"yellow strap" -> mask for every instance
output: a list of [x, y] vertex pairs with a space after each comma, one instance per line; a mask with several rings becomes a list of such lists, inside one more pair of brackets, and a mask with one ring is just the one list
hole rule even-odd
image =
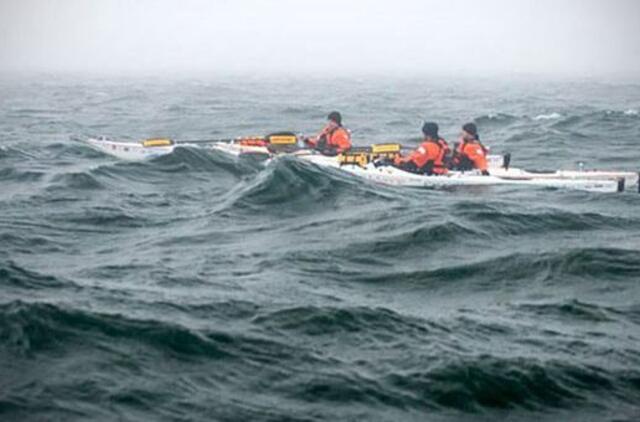
[[141, 144], [145, 147], [146, 147], [168, 146], [173, 145], [173, 141], [171, 139], [165, 138], [156, 138], [152, 139], [143, 140]]
[[270, 136], [269, 138], [269, 142], [274, 145], [296, 144], [297, 140], [296, 136], [284, 135], [286, 136]]
[[396, 143], [387, 143], [385, 144], [376, 144], [372, 145], [372, 153], [376, 154], [385, 153], [389, 153], [400, 152], [401, 148], [401, 145]]

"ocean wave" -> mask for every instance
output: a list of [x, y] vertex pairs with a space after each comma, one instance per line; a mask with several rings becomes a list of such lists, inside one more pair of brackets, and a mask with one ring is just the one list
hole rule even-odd
[[76, 287], [74, 283], [67, 280], [63, 280], [51, 275], [42, 274], [28, 270], [10, 260], [6, 262], [0, 262], [0, 286], [18, 288], [32, 290], [63, 288]]
[[215, 319], [219, 319], [228, 321], [233, 320], [254, 318], [262, 307], [256, 303], [244, 300], [229, 299], [229, 300], [199, 303], [178, 303], [162, 301], [152, 303], [153, 307], [170, 311], [177, 311], [190, 318], [197, 318], [208, 321]]
[[624, 110], [605, 110], [604, 113], [605, 116], [610, 117], [632, 118], [636, 117], [640, 114], [639, 113], [637, 109], [628, 109]]
[[276, 391], [307, 403], [331, 403], [335, 405], [355, 404], [392, 409], [427, 411], [460, 412], [479, 415], [498, 409], [507, 410], [542, 411], [583, 408], [588, 404], [603, 406], [611, 399], [622, 397], [631, 403], [637, 394], [640, 372], [601, 368], [585, 365], [581, 363], [557, 360], [543, 360], [527, 357], [514, 357], [508, 358], [485, 354], [472, 354], [468, 355], [452, 352], [444, 356], [425, 356], [421, 364], [407, 369], [385, 370], [384, 360], [379, 362], [381, 367], [370, 369], [358, 361], [353, 369], [327, 369], [313, 373], [295, 372], [288, 378], [274, 380], [271, 387]]
[[0, 181], [9, 182], [9, 181], [26, 183], [40, 181], [46, 173], [40, 171], [20, 170], [11, 167], [7, 167], [0, 170]]
[[101, 231], [116, 228], [137, 228], [158, 225], [159, 221], [151, 221], [144, 215], [130, 213], [120, 207], [112, 206], [104, 206], [102, 207], [95, 207], [88, 209], [61, 214], [57, 214], [51, 217], [52, 222], [64, 223], [69, 231], [79, 230], [89, 226]]
[[619, 312], [609, 307], [600, 306], [592, 303], [583, 302], [575, 299], [565, 301], [546, 303], [520, 303], [512, 306], [518, 311], [533, 314], [543, 318], [548, 318], [553, 317], [569, 321], [573, 323], [577, 320], [581, 320], [590, 323], [611, 322], [616, 320], [621, 316]]
[[539, 121], [542, 120], [555, 120], [563, 118], [563, 115], [557, 112], [551, 112], [553, 113], [545, 114], [541, 114], [534, 117], [533, 116], [533, 120]]
[[70, 190], [102, 190], [107, 188], [95, 177], [88, 172], [75, 172], [73, 173], [59, 174], [54, 176], [51, 180], [50, 184], [47, 186], [47, 190], [69, 189]]
[[195, 359], [204, 359], [212, 364], [216, 361], [232, 361], [249, 371], [267, 365], [280, 365], [284, 362], [300, 364], [319, 360], [304, 350], [278, 341], [250, 335], [212, 329], [194, 330], [172, 322], [154, 319], [136, 319], [117, 314], [109, 314], [76, 309], [49, 303], [28, 303], [21, 301], [0, 304], [0, 352], [3, 347], [18, 356], [30, 356], [54, 353], [73, 353], [78, 346], [102, 349], [104, 344], [117, 344], [119, 349], [146, 347], [151, 351], [164, 353], [166, 359], [189, 362]]
[[[522, 144], [522, 148], [529, 148], [533, 144], [548, 145], [550, 139], [553, 134], [547, 129], [536, 127], [524, 128], [518, 131], [515, 131], [505, 139], [504, 143], [508, 146]], [[536, 153], [540, 153], [538, 150]]]
[[66, 309], [52, 304], [42, 303], [31, 304], [18, 301], [0, 305], [0, 342], [21, 354], [40, 353], [60, 349], [74, 350], [72, 345], [95, 342], [97, 336], [107, 339], [129, 340], [142, 343], [179, 355], [208, 357], [213, 359], [229, 357], [223, 349], [224, 345], [232, 341], [228, 335], [218, 334], [202, 335], [179, 326], [155, 321], [134, 320], [118, 315], [109, 315]]
[[483, 125], [506, 124], [514, 122], [518, 120], [518, 116], [506, 113], [490, 113], [492, 114], [481, 115], [473, 120], [479, 125]]
[[454, 282], [466, 280], [486, 288], [488, 282], [507, 281], [512, 283], [524, 280], [535, 280], [549, 283], [559, 280], [569, 282], [568, 277], [572, 276], [581, 281], [606, 277], [610, 281], [614, 279], [623, 279], [640, 276], [640, 251], [612, 248], [578, 248], [565, 251], [542, 253], [515, 253], [485, 259], [480, 261], [433, 269], [407, 272], [402, 271], [390, 272], [386, 274], [354, 276], [355, 280], [367, 282], [381, 282], [429, 284], [442, 287]]
[[610, 279], [634, 277], [640, 276], [640, 250], [636, 250], [616, 248], [580, 248], [567, 251], [561, 254], [555, 254], [551, 261], [554, 265], [556, 272], [563, 275], [573, 275], [586, 278], [591, 278], [606, 277]]
[[590, 133], [593, 129], [602, 130], [615, 130], [632, 129], [635, 121], [638, 115], [636, 109], [620, 110], [612, 110], [597, 110], [585, 113], [562, 116], [554, 121], [551, 127], [555, 129], [578, 129]]
[[356, 404], [370, 406], [383, 406], [390, 408], [404, 409], [408, 408], [433, 409], [426, 401], [412, 399], [410, 395], [398, 388], [387, 389], [378, 381], [362, 375], [355, 371], [342, 371], [300, 376], [277, 384], [273, 387], [291, 397], [309, 403], [329, 403], [336, 405]]
[[282, 109], [282, 113], [286, 115], [305, 115], [303, 116], [312, 115], [316, 113], [317, 113], [317, 108], [309, 106], [289, 106]]
[[358, 192], [358, 184], [351, 178], [336, 172], [328, 171], [290, 157], [283, 157], [274, 161], [252, 181], [234, 195], [231, 202], [236, 208], [265, 212], [304, 212], [319, 205], [325, 206], [332, 206], [340, 195], [346, 191]]
[[418, 226], [408, 225], [411, 229], [398, 234], [384, 237], [379, 235], [372, 239], [363, 236], [363, 242], [347, 242], [343, 249], [339, 249], [347, 256], [358, 256], [358, 255], [383, 257], [398, 256], [408, 251], [423, 251], [427, 248], [439, 243], [462, 242], [469, 238], [489, 238], [485, 231], [477, 229], [477, 225], [467, 225], [460, 222], [447, 221]]
[[13, 108], [8, 110], [7, 116], [13, 118], [27, 118], [34, 117], [40, 119], [46, 116], [52, 116], [61, 115], [65, 113], [66, 111], [59, 108]]
[[395, 120], [386, 121], [384, 126], [392, 127], [392, 128], [396, 127], [401, 128], [405, 128], [409, 126], [413, 123], [415, 123], [408, 119], [397, 119]]
[[253, 319], [253, 323], [271, 330], [281, 330], [298, 335], [306, 335], [310, 336], [327, 335], [331, 336], [342, 333], [361, 333], [365, 335], [374, 337], [378, 334], [391, 337], [404, 335], [417, 336], [426, 336], [434, 331], [441, 332], [445, 329], [434, 324], [407, 317], [385, 308], [353, 307], [338, 308], [334, 307], [326, 307], [302, 306], [279, 310], [265, 314], [260, 314]]
[[385, 377], [384, 382], [388, 387], [405, 391], [413, 399], [414, 403], [429, 403], [438, 408], [454, 409], [474, 413], [483, 413], [488, 409], [515, 409], [538, 410], [553, 408], [572, 408], [581, 407], [590, 402], [605, 400], [618, 394], [624, 394], [630, 398], [636, 394], [638, 389], [636, 383], [640, 373], [605, 371], [576, 363], [557, 361], [545, 361], [529, 358], [500, 358], [489, 355], [466, 357], [454, 357], [440, 362], [429, 369], [398, 372]]
[[143, 164], [167, 172], [173, 173], [182, 172], [214, 172], [222, 170], [236, 177], [244, 177], [255, 173], [261, 169], [260, 162], [247, 157], [247, 159], [232, 159], [227, 155], [221, 152], [213, 150], [204, 150], [200, 148], [186, 147], [177, 147], [173, 153], [155, 158], [151, 162]]
[[68, 248], [64, 245], [53, 241], [47, 237], [42, 235], [32, 235], [23, 230], [22, 231], [18, 230], [18, 234], [14, 234], [7, 232], [0, 234], [0, 244], [2, 244], [7, 252], [27, 254], [39, 254], [63, 252], [68, 251]]
[[8, 147], [4, 145], [0, 145], [0, 159], [4, 159], [10, 156], [10, 154], [9, 147]]
[[[268, 164], [201, 148], [179, 146], [172, 154], [140, 162], [126, 162], [66, 139], [68, 135], [92, 131], [140, 138], [156, 132], [193, 137], [263, 132], [289, 121], [295, 126], [325, 122], [326, 111], [316, 103], [327, 95], [325, 82], [265, 82], [236, 78], [227, 82], [72, 81], [5, 83], [0, 89], [9, 95], [5, 108], [54, 110], [62, 101], [67, 103], [56, 116], [37, 111], [24, 118], [5, 113], [0, 122], [0, 213], [0, 419], [111, 420], [424, 420], [634, 420], [640, 395], [640, 307], [638, 299], [640, 220], [638, 194], [613, 195], [507, 187], [437, 190], [384, 186], [291, 157], [278, 158]], [[410, 136], [405, 118], [435, 113], [446, 137], [453, 136], [465, 117], [476, 116], [482, 138], [497, 152], [508, 146], [520, 166], [547, 169], [574, 167], [582, 159], [588, 167], [635, 170], [638, 133], [638, 86], [618, 87], [594, 84], [511, 84], [426, 82], [387, 84], [373, 80], [357, 83], [328, 80], [358, 144]], [[440, 106], [436, 111], [425, 109], [425, 92]], [[306, 93], [285, 105], [281, 100], [294, 91]]]
[[[100, 165], [90, 170], [88, 174], [105, 185], [114, 188], [136, 191], [143, 186], [157, 185], [164, 186], [185, 180], [190, 182], [188, 186], [202, 186], [210, 183], [212, 191], [243, 179], [250, 177], [264, 167], [260, 162], [249, 159], [231, 160], [229, 157], [215, 151], [207, 151], [199, 149], [179, 147], [171, 154], [155, 158], [149, 161], [137, 162], [116, 162]], [[171, 180], [166, 179], [168, 174], [172, 175]], [[190, 190], [186, 189], [185, 195]]]
[[9, 160], [14, 159], [16, 162], [21, 161], [28, 161], [32, 159], [37, 159], [38, 155], [33, 153], [27, 149], [22, 148], [15, 144], [10, 145], [0, 145], [0, 159], [5, 160]]
[[515, 115], [502, 113], [483, 115], [475, 118], [474, 120], [478, 125], [492, 129], [516, 122], [520, 122], [524, 123], [528, 120], [532, 122], [549, 122], [552, 129], [576, 128], [577, 127], [592, 128], [605, 123], [610, 124], [625, 121], [638, 116], [638, 110], [634, 109], [628, 109], [626, 110], [598, 110], [581, 113], [568, 113], [554, 112], [538, 114], [532, 117], [525, 115]]
[[564, 231], [574, 231], [597, 230], [604, 227], [613, 228], [624, 228], [634, 224], [634, 221], [624, 218], [604, 215], [591, 212], [579, 213], [556, 210], [542, 210], [535, 212], [528, 212], [506, 211], [501, 209], [489, 207], [474, 207], [466, 208], [458, 207], [454, 213], [458, 216], [473, 223], [475, 227], [479, 227], [491, 235], [518, 235], [532, 233], [542, 233]]
[[[159, 369], [158, 359], [182, 372], [180, 379], [199, 391], [215, 391], [219, 383], [232, 392], [242, 384], [243, 391], [259, 391], [270, 399], [289, 400], [298, 405], [313, 403], [320, 404], [373, 406], [381, 409], [451, 411], [478, 414], [497, 409], [535, 411], [581, 408], [589, 403], [604, 406], [613, 398], [631, 403], [640, 391], [640, 371], [612, 366], [601, 367], [586, 364], [580, 360], [542, 359], [526, 356], [508, 356], [452, 349], [443, 354], [438, 348], [425, 348], [419, 353], [403, 353], [405, 339], [419, 339], [424, 344], [450, 338], [454, 331], [446, 327], [402, 316], [386, 309], [361, 307], [341, 309], [337, 308], [296, 307], [259, 315], [251, 321], [262, 328], [262, 336], [258, 337], [230, 332], [193, 330], [178, 324], [66, 308], [58, 304], [16, 302], [0, 305], [0, 351], [7, 357], [19, 362], [36, 357], [54, 356], [58, 359], [69, 354], [81, 360], [86, 353], [111, 355], [108, 371], [117, 370], [117, 361], [126, 361], [127, 369], [123, 372], [134, 386], [112, 385], [112, 389], [99, 389], [116, 403], [133, 405], [158, 388], [158, 374], [153, 375], [155, 383], [146, 384], [137, 400], [133, 391], [141, 376]], [[338, 333], [354, 341], [341, 343], [346, 349], [336, 356], [333, 348], [314, 349], [302, 335], [333, 338]], [[262, 339], [264, 332], [285, 331], [290, 343]], [[163, 356], [154, 359], [138, 358], [135, 365], [128, 357], [133, 349], [138, 356]], [[198, 381], [205, 368], [211, 372], [204, 385]], [[362, 347], [374, 349], [370, 358], [362, 358]], [[202, 310], [205, 318], [217, 310], [206, 305]], [[240, 317], [250, 316], [254, 310], [250, 309]], [[362, 342], [364, 335], [375, 342]], [[104, 371], [100, 376], [113, 382]], [[246, 405], [256, 404], [250, 399]]]
[[46, 159], [65, 160], [69, 160], [74, 163], [81, 159], [94, 160], [99, 158], [103, 158], [105, 154], [77, 141], [70, 141], [68, 142], [56, 142], [48, 144], [46, 146], [40, 154]]
[[[223, 168], [227, 167], [232, 168], [234, 163], [230, 160], [222, 160], [218, 159], [218, 155], [209, 151], [197, 147], [183, 146], [178, 146], [172, 153], [141, 161], [116, 161], [112, 163], [102, 165], [98, 168], [110, 170], [131, 170], [151, 168], [158, 172], [171, 173], [195, 172], [200, 171], [210, 171], [218, 166]], [[51, 144], [47, 146], [59, 151], [58, 158], [68, 155], [81, 155], [85, 158], [92, 159], [98, 157], [112, 157], [108, 154], [94, 149], [80, 142], [65, 144]]]

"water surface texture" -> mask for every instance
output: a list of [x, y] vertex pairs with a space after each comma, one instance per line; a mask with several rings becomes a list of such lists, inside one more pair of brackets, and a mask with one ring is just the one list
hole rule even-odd
[[602, 194], [540, 188], [500, 187], [442, 190], [385, 187], [284, 157], [265, 167], [260, 161], [186, 148], [148, 162], [121, 162], [67, 138], [99, 133], [132, 140], [159, 135], [180, 138], [223, 138], [289, 129], [309, 133], [320, 129], [329, 110], [340, 109], [357, 145], [394, 140], [415, 145], [423, 119], [437, 120], [446, 139], [454, 141], [463, 122], [476, 120], [483, 140], [497, 153], [511, 151], [514, 165], [541, 169], [589, 167], [640, 170], [640, 86], [561, 82], [348, 80], [86, 80], [40, 79], [0, 82], [0, 420], [316, 421], [637, 420], [640, 416], [640, 194]]

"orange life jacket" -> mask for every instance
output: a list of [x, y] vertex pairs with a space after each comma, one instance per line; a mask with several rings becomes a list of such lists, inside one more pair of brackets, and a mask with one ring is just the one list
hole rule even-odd
[[456, 152], [457, 152], [454, 164], [464, 169], [467, 167], [471, 167], [483, 171], [487, 171], [487, 149], [477, 140], [473, 140], [471, 141], [464, 141], [459, 144]]
[[445, 140], [443, 139], [439, 139], [436, 141], [425, 141], [415, 150], [405, 158], [396, 161], [396, 165], [398, 162], [413, 162], [418, 169], [424, 169], [427, 165], [431, 165], [431, 172], [434, 174], [446, 174], [447, 170], [444, 161], [447, 154], [450, 150]]
[[341, 126], [332, 128], [326, 126], [315, 139], [309, 139], [305, 141], [313, 148], [321, 147], [323, 149], [328, 148], [333, 149], [338, 153], [340, 153], [348, 150], [352, 148], [350, 132]]
[[319, 139], [323, 136], [326, 138], [326, 143], [327, 147], [334, 148], [338, 153], [346, 151], [350, 149], [352, 145], [350, 135], [350, 133], [344, 128], [340, 126], [331, 130], [324, 130]]

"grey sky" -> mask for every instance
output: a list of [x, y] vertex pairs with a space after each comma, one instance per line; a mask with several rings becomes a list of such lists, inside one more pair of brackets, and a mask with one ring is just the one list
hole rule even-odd
[[35, 71], [146, 74], [156, 72], [163, 74], [233, 73], [238, 72], [348, 74], [441, 74], [492, 75], [533, 74], [590, 77], [627, 77], [640, 74], [640, 0], [262, 0], [181, 0], [39, 0], [0, 0], [0, 72]]

